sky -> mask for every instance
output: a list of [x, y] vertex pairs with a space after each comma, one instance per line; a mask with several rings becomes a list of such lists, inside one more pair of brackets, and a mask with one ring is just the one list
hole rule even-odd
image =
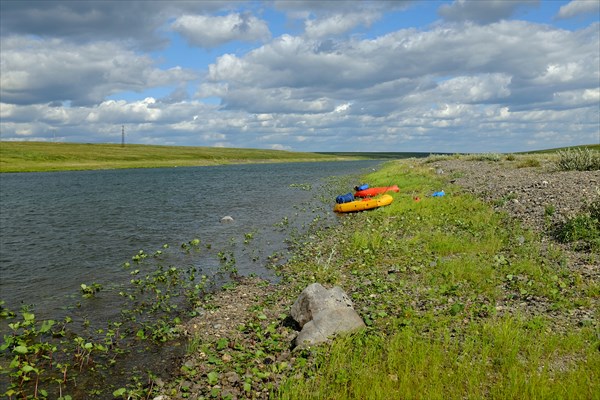
[[126, 1], [0, 1], [0, 141], [42, 141], [100, 143], [121, 143], [123, 129], [126, 143], [339, 152], [429, 152], [504, 153], [600, 143], [600, 0], [353, 1]]

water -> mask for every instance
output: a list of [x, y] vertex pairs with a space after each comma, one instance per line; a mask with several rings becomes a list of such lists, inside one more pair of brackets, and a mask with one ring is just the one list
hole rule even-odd
[[[106, 286], [128, 279], [122, 272], [121, 265], [141, 249], [150, 252], [160, 249], [163, 244], [177, 245], [195, 238], [212, 245], [213, 250], [236, 248], [236, 269], [243, 275], [254, 274], [272, 279], [270, 271], [265, 268], [266, 258], [275, 252], [284, 251], [287, 232], [275, 227], [286, 217], [300, 226], [314, 217], [310, 212], [301, 210], [296, 206], [309, 203], [323, 190], [324, 178], [361, 172], [378, 164], [375, 160], [347, 162], [266, 164], [182, 168], [11, 174], [0, 174], [0, 297], [9, 309], [17, 312], [22, 305], [33, 304], [37, 317], [54, 318], [62, 316], [69, 297], [77, 294], [81, 283], [99, 283]], [[201, 265], [207, 271], [218, 266], [209, 253]], [[94, 310], [95, 318], [101, 318], [103, 312], [110, 312], [111, 304], [100, 304], [100, 308]], [[231, 215], [235, 221], [229, 224], [220, 223], [221, 217]], [[295, 184], [311, 184], [311, 191], [291, 186]], [[248, 233], [252, 239], [250, 245], [241, 244]]]

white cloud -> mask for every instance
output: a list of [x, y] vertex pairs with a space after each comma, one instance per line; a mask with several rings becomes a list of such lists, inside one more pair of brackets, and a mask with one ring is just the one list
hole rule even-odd
[[559, 92], [554, 94], [554, 97], [552, 102], [558, 106], [566, 108], [592, 107], [596, 106], [600, 106], [600, 87], [595, 89], [574, 90]]
[[445, 19], [449, 21], [470, 21], [484, 24], [496, 22], [508, 18], [514, 14], [517, 9], [523, 6], [530, 6], [535, 5], [540, 1], [536, 0], [513, 0], [509, 1], [503, 0], [456, 0], [451, 4], [442, 4], [437, 12]]
[[450, 98], [467, 103], [473, 103], [493, 101], [500, 101], [510, 95], [510, 91], [509, 86], [512, 78], [506, 74], [482, 74], [484, 75], [462, 76], [450, 79], [441, 83], [438, 89], [436, 90], [441, 98]]
[[237, 3], [233, 1], [222, 0], [170, 1], [148, 1], [142, 0], [108, 1], [43, 0], [45, 1], [2, 1], [2, 11], [0, 15], [0, 31], [4, 37], [11, 35], [32, 35], [42, 38], [57, 38], [80, 44], [98, 41], [118, 41], [124, 46], [146, 50], [164, 48], [170, 42], [164, 35], [163, 25], [168, 21], [187, 14], [199, 14], [224, 10]]
[[277, 143], [278, 144], [274, 144], [270, 145], [270, 149], [275, 150], [292, 150], [291, 146], [289, 146]]
[[42, 40], [12, 36], [1, 40], [2, 51], [0, 55], [1, 74], [0, 79], [0, 96], [5, 103], [24, 104], [54, 102], [70, 102], [75, 105], [101, 103], [107, 96], [124, 91], [142, 91], [150, 87], [168, 86], [195, 79], [196, 73], [177, 67], [165, 70], [157, 68], [154, 61], [148, 55], [140, 55], [113, 42], [97, 42], [79, 45], [69, 43], [59, 39]]
[[359, 25], [369, 26], [381, 16], [377, 13], [365, 12], [363, 13], [354, 13], [338, 14], [320, 19], [307, 19], [305, 22], [305, 33], [308, 38], [320, 38], [335, 35], [339, 35], [351, 30]]
[[568, 4], [561, 6], [557, 15], [557, 19], [567, 19], [586, 14], [590, 14], [595, 13], [597, 17], [600, 12], [600, 1], [596, 0], [572, 0]]
[[270, 38], [270, 32], [266, 22], [259, 19], [249, 14], [232, 13], [224, 16], [188, 15], [184, 15], [177, 18], [171, 26], [173, 30], [179, 33], [189, 41], [192, 45], [207, 48], [213, 48], [228, 42], [237, 40], [247, 42], [264, 41]]
[[[550, 99], [554, 92], [565, 90], [565, 84], [576, 84], [581, 87], [596, 87], [598, 82], [599, 42], [592, 32], [598, 32], [598, 26], [583, 38], [580, 33], [543, 28], [525, 22], [506, 21], [485, 26], [471, 25], [456, 27], [439, 26], [429, 31], [402, 30], [371, 40], [339, 42], [335, 52], [320, 52], [317, 41], [286, 35], [241, 57], [229, 54], [219, 58], [209, 68], [208, 78], [215, 84], [227, 85], [227, 91], [221, 93], [225, 104], [230, 108], [245, 109], [254, 112], [265, 112], [271, 108], [277, 112], [328, 112], [340, 102], [355, 101], [356, 110], [374, 103], [379, 109], [383, 107], [381, 99], [392, 108], [405, 101], [427, 101], [426, 94], [435, 88], [435, 95], [449, 97], [469, 103], [496, 101], [503, 104], [517, 104], [530, 101], [533, 96], [538, 96], [540, 101]], [[306, 107], [311, 102], [317, 102], [324, 107]], [[440, 84], [435, 84], [432, 77], [444, 78]], [[262, 98], [259, 105], [255, 98]]]

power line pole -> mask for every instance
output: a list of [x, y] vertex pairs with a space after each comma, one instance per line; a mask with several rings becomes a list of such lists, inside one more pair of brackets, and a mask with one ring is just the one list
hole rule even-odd
[[121, 146], [124, 147], [125, 145], [125, 136], [124, 125], [122, 125], [122, 139]]

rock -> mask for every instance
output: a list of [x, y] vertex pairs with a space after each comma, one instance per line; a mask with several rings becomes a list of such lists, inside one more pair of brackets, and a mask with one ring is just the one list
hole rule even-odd
[[240, 378], [238, 374], [234, 371], [230, 371], [232, 372], [228, 372], [223, 375], [224, 380], [232, 384], [234, 384], [240, 382]]
[[329, 290], [318, 283], [313, 283], [305, 288], [293, 305], [291, 311], [291, 315], [298, 324], [302, 327], [308, 322], [313, 319], [313, 316], [319, 312], [329, 308], [335, 308], [344, 307], [342, 308], [352, 307], [352, 303], [348, 296], [339, 287], [335, 287]]
[[223, 223], [229, 223], [234, 222], [234, 219], [230, 216], [225, 216], [221, 218], [220, 222]]
[[302, 329], [294, 341], [296, 346], [312, 345], [325, 342], [334, 334], [348, 332], [365, 326], [363, 321], [353, 308], [350, 298], [345, 294], [341, 288], [337, 287], [328, 290], [318, 283], [313, 283], [304, 289], [292, 307], [291, 315]]

